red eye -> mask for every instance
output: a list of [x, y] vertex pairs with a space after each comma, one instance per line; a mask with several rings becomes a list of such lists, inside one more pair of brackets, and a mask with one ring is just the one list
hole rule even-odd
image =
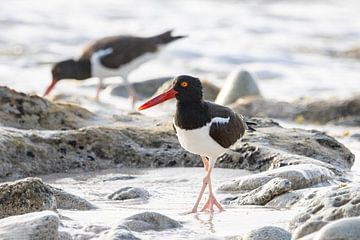
[[180, 86], [185, 88], [186, 87], [188, 86], [188, 82], [184, 81], [180, 83]]

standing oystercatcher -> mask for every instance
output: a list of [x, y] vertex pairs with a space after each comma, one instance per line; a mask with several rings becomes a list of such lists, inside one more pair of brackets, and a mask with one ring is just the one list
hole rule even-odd
[[119, 36], [107, 37], [97, 40], [85, 48], [79, 59], [71, 59], [56, 63], [52, 69], [52, 82], [47, 88], [44, 95], [45, 96], [49, 94], [59, 80], [66, 79], [73, 79], [82, 80], [94, 77], [100, 78], [96, 94], [96, 100], [98, 101], [103, 79], [107, 77], [121, 76], [123, 79], [128, 89], [129, 97], [133, 105], [133, 107], [136, 99], [136, 94], [134, 90], [127, 80], [127, 77], [130, 72], [145, 62], [154, 58], [159, 51], [161, 47], [171, 42], [184, 37], [185, 36], [172, 36], [172, 31], [167, 31], [167, 32], [151, 37]]
[[171, 89], [151, 99], [138, 108], [138, 110], [143, 110], [158, 104], [172, 98], [177, 98], [177, 107], [174, 119], [173, 125], [180, 143], [183, 148], [192, 153], [200, 155], [206, 172], [200, 192], [194, 206], [190, 212], [196, 212], [200, 201], [207, 185], [208, 185], [209, 197], [201, 211], [209, 210], [213, 212], [213, 204], [221, 211], [224, 210], [214, 196], [211, 183], [211, 173], [217, 159], [226, 152], [226, 150], [242, 137], [247, 129], [254, 130], [253, 128], [249, 127], [242, 117], [238, 115], [230, 109], [226, 107], [209, 102], [203, 100], [202, 87], [199, 79], [189, 76], [183, 75], [175, 78]]

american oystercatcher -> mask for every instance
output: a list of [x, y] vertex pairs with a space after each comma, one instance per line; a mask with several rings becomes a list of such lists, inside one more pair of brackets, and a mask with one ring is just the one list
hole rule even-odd
[[81, 55], [79, 59], [71, 59], [59, 62], [54, 65], [52, 69], [52, 81], [45, 91], [44, 96], [48, 95], [59, 80], [66, 79], [73, 79], [82, 80], [94, 77], [100, 78], [96, 94], [96, 100], [98, 100], [102, 86], [103, 78], [117, 76], [121, 76], [125, 83], [128, 89], [129, 97], [133, 106], [136, 99], [136, 94], [133, 88], [128, 82], [127, 77], [130, 72], [145, 62], [154, 58], [161, 48], [163, 46], [178, 39], [185, 37], [186, 36], [172, 36], [172, 31], [168, 31], [161, 34], [151, 37], [120, 36], [106, 37], [98, 40], [86, 47]]
[[143, 110], [151, 107], [172, 98], [177, 98], [177, 106], [173, 124], [175, 130], [179, 141], [183, 148], [192, 153], [200, 155], [206, 172], [200, 192], [191, 212], [196, 212], [206, 187], [208, 184], [209, 195], [208, 199], [201, 211], [209, 210], [213, 212], [213, 204], [221, 211], [224, 209], [216, 199], [213, 193], [211, 181], [211, 173], [217, 159], [219, 157], [225, 153], [227, 149], [240, 139], [244, 134], [246, 130], [254, 130], [245, 120], [230, 109], [226, 107], [209, 102], [203, 100], [202, 87], [200, 80], [194, 77], [183, 75], [175, 78], [172, 87], [167, 91], [151, 99], [139, 107], [138, 110]]

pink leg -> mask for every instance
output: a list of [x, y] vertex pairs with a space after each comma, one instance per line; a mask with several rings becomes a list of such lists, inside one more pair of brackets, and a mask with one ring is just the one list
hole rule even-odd
[[134, 110], [135, 108], [135, 104], [137, 99], [136, 94], [136, 92], [132, 85], [128, 80], [126, 76], [124, 76], [122, 77], [125, 84], [127, 88], [128, 92], [129, 100], [131, 104], [132, 109]]
[[[220, 212], [225, 210], [223, 208], [215, 197], [213, 193], [211, 181], [211, 174], [212, 168], [211, 168], [208, 163], [207, 166], [208, 164], [207, 173], [203, 181], [208, 183], [209, 196], [207, 201], [201, 211], [208, 211], [212, 212], [214, 211], [213, 207], [214, 205], [218, 208]], [[204, 159], [207, 161], [208, 161], [206, 158]]]
[[128, 87], [129, 100], [131, 104], [132, 109], [135, 109], [135, 104], [137, 99], [135, 90], [130, 84]]
[[[196, 213], [197, 211], [198, 206], [200, 202], [204, 192], [207, 185], [207, 182], [205, 181], [203, 181], [202, 186], [200, 190], [199, 194], [195, 203], [191, 211], [189, 212], [192, 213]], [[203, 162], [205, 171], [207, 171], [209, 166], [209, 163], [205, 156], [200, 156]]]
[[100, 91], [102, 90], [103, 80], [104, 79], [100, 78], [99, 81], [97, 88], [96, 94], [95, 98], [96, 102], [99, 102]]

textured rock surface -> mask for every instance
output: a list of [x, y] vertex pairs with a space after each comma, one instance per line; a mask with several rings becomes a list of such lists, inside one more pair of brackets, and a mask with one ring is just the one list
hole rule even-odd
[[49, 210], [55, 210], [56, 206], [56, 201], [53, 193], [49, 187], [45, 184], [38, 178], [28, 178], [9, 183], [5, 183], [0, 185], [0, 218], [32, 212], [38, 211]]
[[264, 205], [275, 197], [291, 190], [291, 182], [285, 179], [279, 178], [273, 178], [265, 184], [251, 191], [246, 193], [240, 194], [238, 196], [234, 197], [227, 198], [221, 201], [223, 204], [236, 205]]
[[144, 212], [129, 217], [125, 219], [125, 220], [122, 224], [129, 228], [129, 229], [133, 231], [140, 232], [151, 230], [160, 231], [168, 229], [181, 227], [182, 225], [178, 222], [164, 215], [154, 212]]
[[31, 96], [11, 90], [6, 87], [0, 87], [0, 113], [1, 125], [11, 127], [22, 129], [46, 129], [50, 130], [63, 129], [75, 129], [89, 124], [91, 119], [95, 117], [92, 113], [81, 107], [69, 104], [55, 103], [49, 101], [43, 98], [36, 96]]
[[82, 198], [73, 194], [67, 192], [59, 188], [48, 186], [50, 188], [54, 195], [56, 200], [56, 205], [58, 209], [64, 209], [83, 210], [87, 210], [96, 209], [96, 206], [91, 203], [85, 199]]
[[328, 122], [347, 125], [359, 126], [360, 112], [360, 96], [356, 96], [346, 100], [333, 99], [327, 100], [316, 100], [312, 101], [298, 100], [294, 102], [285, 102], [251, 97], [237, 100], [236, 102], [230, 105], [231, 108], [244, 115], [250, 117], [265, 117], [287, 119], [302, 123], [303, 122], [311, 122], [324, 124]]
[[108, 196], [109, 199], [116, 200], [123, 200], [140, 198], [146, 200], [144, 199], [148, 199], [150, 195], [148, 191], [142, 188], [128, 187], [124, 187], [113, 193]]
[[281, 228], [273, 226], [264, 226], [266, 227], [262, 227], [252, 230], [244, 235], [241, 240], [291, 240], [291, 234], [287, 231]]
[[226, 105], [230, 104], [234, 102], [238, 99], [242, 97], [249, 96], [262, 96], [256, 82], [255, 78], [248, 71], [237, 69], [229, 74], [215, 101], [217, 104]]
[[17, 177], [56, 172], [65, 172], [78, 169], [87, 171], [107, 168], [116, 166], [157, 167], [188, 166], [200, 166], [201, 162], [198, 157], [185, 151], [181, 148], [173, 131], [170, 125], [164, 126], [162, 125], [150, 128], [127, 127], [120, 124], [101, 127], [90, 127], [77, 130], [48, 132], [40, 131], [27, 131], [5, 128], [0, 128], [0, 167], [0, 178], [12, 176]]
[[306, 164], [304, 163], [313, 164], [328, 168], [337, 174], [342, 174], [341, 170], [349, 170], [354, 162], [354, 155], [345, 146], [326, 134], [315, 130], [289, 129], [283, 128], [273, 121], [265, 119], [256, 119], [254, 118], [250, 120], [257, 122], [256, 132], [248, 132], [243, 139], [241, 143], [237, 143], [234, 148], [237, 153], [230, 152], [216, 162], [219, 166], [233, 168], [243, 168], [251, 170], [265, 170], [273, 168], [277, 168], [289, 165]]
[[60, 221], [58, 215], [51, 211], [43, 211], [41, 212], [37, 212], [16, 216], [8, 217], [0, 220], [0, 239], [10, 239], [33, 240], [52, 240], [59, 239], [58, 229]]
[[356, 240], [360, 239], [360, 218], [358, 217], [354, 217], [352, 218], [347, 218], [335, 221], [329, 224], [324, 227], [315, 235], [315, 239], [318, 240], [339, 240], [343, 239], [350, 240]]
[[337, 220], [342, 218], [360, 216], [360, 187], [354, 184], [352, 185], [341, 187], [333, 187], [324, 191], [317, 192], [313, 198], [308, 201], [306, 210], [292, 219], [290, 223], [290, 230], [295, 233], [293, 234], [298, 238], [319, 230], [323, 226], [332, 221]]
[[260, 187], [267, 183], [271, 180], [275, 178], [279, 178], [288, 180], [291, 184], [291, 188], [295, 190], [298, 189], [310, 187], [317, 184], [333, 179], [334, 175], [329, 169], [312, 164], [300, 164], [302, 165], [287, 166], [276, 169], [272, 169], [265, 172], [260, 173], [248, 176], [244, 176], [234, 180], [232, 182], [226, 183], [220, 186], [218, 190], [225, 191], [233, 191], [252, 190]]
[[127, 227], [122, 225], [119, 225], [115, 227], [106, 232], [100, 239], [109, 240], [140, 240], [140, 238], [137, 238]]

